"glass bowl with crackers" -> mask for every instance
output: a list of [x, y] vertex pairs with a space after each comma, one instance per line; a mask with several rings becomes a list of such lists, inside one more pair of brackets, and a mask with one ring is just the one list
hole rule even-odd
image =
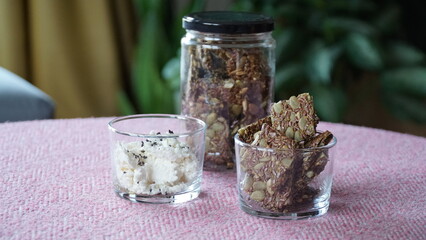
[[330, 131], [320, 131], [316, 130], [319, 119], [315, 113], [312, 96], [307, 93], [303, 93], [297, 96], [293, 96], [286, 100], [279, 101], [271, 106], [271, 115], [240, 129], [235, 136], [235, 158], [237, 170], [238, 189], [240, 208], [249, 214], [261, 217], [277, 219], [286, 219], [290, 220], [321, 216], [327, 213], [329, 207], [333, 173], [333, 148], [336, 144], [337, 140]]

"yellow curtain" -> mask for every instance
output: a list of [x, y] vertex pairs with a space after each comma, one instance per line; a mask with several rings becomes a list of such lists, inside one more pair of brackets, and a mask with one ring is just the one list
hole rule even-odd
[[8, 69], [27, 79], [53, 98], [56, 104], [56, 118], [63, 118], [102, 116], [118, 115], [117, 96], [120, 89], [129, 76], [131, 52], [134, 41], [134, 29], [133, 7], [130, 0], [67, 0], [63, 1], [53, 0], [0, 0], [0, 66]]

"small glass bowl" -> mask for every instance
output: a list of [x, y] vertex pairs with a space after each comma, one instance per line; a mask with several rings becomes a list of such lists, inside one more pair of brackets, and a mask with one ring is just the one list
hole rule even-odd
[[238, 181], [237, 185], [239, 198], [240, 208], [245, 212], [252, 215], [266, 218], [290, 220], [300, 219], [323, 215], [328, 212], [331, 191], [333, 171], [333, 153], [332, 148], [338, 140], [333, 136], [331, 142], [324, 146], [302, 149], [285, 150], [259, 147], [242, 142], [238, 134], [234, 137], [235, 141], [236, 167], [237, 167], [237, 177]]
[[142, 114], [120, 117], [116, 118], [109, 122], [113, 184], [115, 192], [121, 197], [135, 202], [154, 203], [176, 203], [185, 202], [197, 198], [200, 193], [205, 146], [205, 123], [198, 119], [184, 116], [161, 114]]

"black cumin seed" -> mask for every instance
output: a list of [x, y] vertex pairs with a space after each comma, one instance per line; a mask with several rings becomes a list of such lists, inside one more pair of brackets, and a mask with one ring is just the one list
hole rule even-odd
[[142, 140], [141, 142], [141, 147], [145, 146], [144, 145], [144, 142]]
[[175, 133], [171, 130], [169, 130], [167, 131], [171, 134], [173, 134]]
[[162, 133], [158, 132], [157, 131], [157, 135], [160, 135]]

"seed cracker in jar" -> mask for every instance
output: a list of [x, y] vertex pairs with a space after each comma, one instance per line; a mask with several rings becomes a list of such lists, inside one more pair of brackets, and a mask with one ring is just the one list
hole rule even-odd
[[298, 142], [309, 139], [315, 135], [317, 123], [318, 123], [319, 119], [315, 113], [313, 102], [313, 97], [307, 93], [303, 93], [295, 97], [294, 95], [287, 100], [280, 101], [272, 105], [271, 112], [271, 118], [273, 127], [277, 130], [283, 133], [287, 136], [294, 139]]
[[[280, 212], [288, 212], [311, 203], [320, 190], [315, 186], [309, 184], [323, 171], [328, 161], [328, 151], [317, 147], [325, 146], [332, 140], [333, 136], [329, 130], [318, 134], [316, 127], [319, 120], [313, 106], [313, 98], [307, 92], [297, 96], [293, 96], [286, 100], [281, 101], [272, 105], [271, 115], [247, 126], [238, 130], [239, 139], [252, 146], [264, 148], [267, 150], [247, 147], [241, 149], [240, 160], [241, 171], [244, 175], [243, 190], [248, 199], [271, 211]], [[311, 148], [319, 148], [314, 151], [303, 151]]]

